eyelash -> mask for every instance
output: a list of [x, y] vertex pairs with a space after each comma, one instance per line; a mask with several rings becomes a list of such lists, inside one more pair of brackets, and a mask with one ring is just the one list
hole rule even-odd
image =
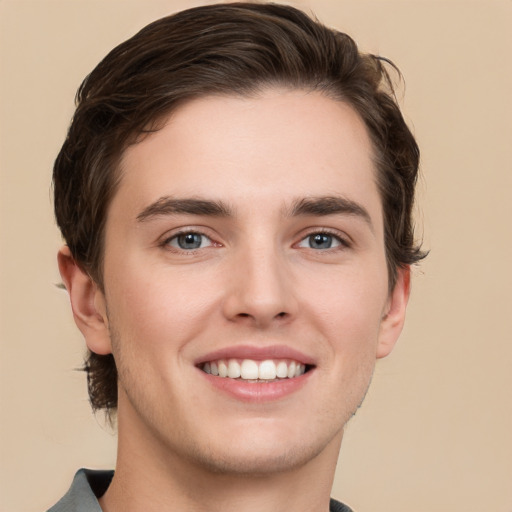
[[179, 237], [191, 234], [192, 235], [198, 235], [209, 240], [210, 244], [207, 246], [219, 246], [221, 245], [213, 241], [211, 237], [200, 231], [195, 229], [185, 229], [173, 234], [173, 235], [165, 238], [160, 245], [166, 249], [171, 250], [182, 251], [186, 253], [192, 253], [200, 249], [204, 249], [206, 247], [202, 247], [190, 249], [185, 249], [178, 247], [174, 247], [170, 244], [173, 240], [177, 240]]
[[335, 247], [331, 247], [323, 249], [315, 249], [311, 247], [306, 248], [316, 251], [314, 252], [332, 251], [348, 249], [352, 246], [346, 237], [341, 236], [336, 230], [336, 232], [327, 228], [317, 228], [312, 230], [304, 236], [300, 240], [297, 245], [317, 235], [325, 235], [332, 238], [337, 241], [339, 245]]

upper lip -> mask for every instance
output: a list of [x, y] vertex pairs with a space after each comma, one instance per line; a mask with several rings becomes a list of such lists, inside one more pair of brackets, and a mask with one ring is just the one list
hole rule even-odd
[[244, 345], [235, 345], [215, 350], [197, 358], [194, 365], [199, 365], [208, 362], [223, 359], [248, 359], [260, 361], [272, 359], [290, 359], [306, 365], [315, 365], [315, 360], [311, 357], [296, 349], [285, 345], [270, 345], [266, 346]]

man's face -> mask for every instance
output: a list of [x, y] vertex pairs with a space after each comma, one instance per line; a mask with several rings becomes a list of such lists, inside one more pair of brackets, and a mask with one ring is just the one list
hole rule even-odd
[[376, 358], [388, 354], [401, 328], [407, 293], [402, 273], [394, 293], [389, 296], [383, 233], [383, 218], [369, 140], [364, 125], [352, 108], [319, 94], [300, 91], [268, 90], [254, 98], [206, 97], [181, 106], [162, 129], [127, 149], [121, 163], [122, 180], [107, 215], [104, 270], [105, 298], [97, 291], [96, 304], [106, 322], [103, 351], [113, 350], [119, 373], [119, 441], [146, 447], [163, 460], [184, 459], [218, 470], [249, 472], [277, 471], [298, 466], [322, 453], [337, 454], [344, 425], [357, 409], [368, 387]]

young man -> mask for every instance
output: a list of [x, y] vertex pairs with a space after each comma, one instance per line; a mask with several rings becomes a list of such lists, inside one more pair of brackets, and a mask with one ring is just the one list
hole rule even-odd
[[55, 210], [66, 244], [58, 256], [61, 275], [70, 296], [74, 318], [88, 345], [86, 368], [92, 407], [117, 414], [118, 456], [115, 473], [79, 470], [68, 494], [50, 511], [148, 512], [169, 510], [248, 511], [348, 511], [348, 507], [329, 499], [344, 426], [358, 408], [369, 384], [376, 359], [390, 353], [402, 329], [409, 290], [409, 267], [424, 255], [414, 243], [411, 213], [420, 152], [397, 107], [382, 58], [361, 54], [349, 36], [326, 28], [290, 6], [242, 3], [198, 7], [155, 22], [112, 51], [86, 79], [79, 90], [75, 116], [54, 168]]

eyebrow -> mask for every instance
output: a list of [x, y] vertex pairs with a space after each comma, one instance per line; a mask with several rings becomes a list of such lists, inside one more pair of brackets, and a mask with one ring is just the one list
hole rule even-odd
[[226, 204], [221, 201], [217, 201], [196, 199], [179, 199], [165, 196], [160, 198], [142, 210], [137, 216], [138, 222], [143, 222], [156, 217], [175, 214], [197, 215], [217, 217], [227, 217], [232, 216], [231, 210]]
[[369, 213], [363, 206], [356, 202], [347, 198], [340, 196], [322, 196], [320, 197], [312, 197], [302, 198], [294, 202], [290, 210], [290, 215], [293, 216], [311, 215], [316, 216], [324, 216], [340, 214], [359, 217], [366, 222], [373, 232], [373, 224]]
[[[177, 214], [209, 216], [214, 217], [233, 217], [232, 209], [222, 201], [190, 198], [173, 198], [165, 195], [143, 209], [137, 216], [138, 222], [144, 222], [156, 217]], [[308, 197], [295, 200], [287, 211], [287, 216], [324, 216], [341, 214], [359, 217], [365, 221], [373, 232], [373, 225], [368, 211], [361, 205], [356, 202], [341, 196], [322, 196], [320, 197]]]

